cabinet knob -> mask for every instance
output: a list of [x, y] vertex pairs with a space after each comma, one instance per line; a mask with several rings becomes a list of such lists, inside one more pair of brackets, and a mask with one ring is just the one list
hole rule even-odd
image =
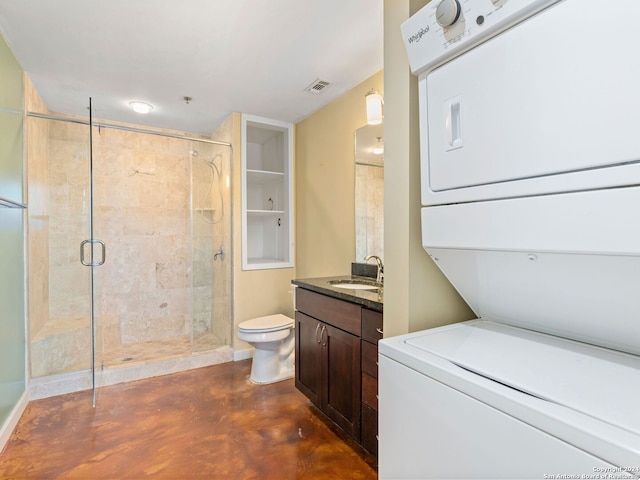
[[383, 335], [383, 330], [379, 328], [376, 328], [376, 330], [379, 334]]
[[315, 330], [315, 339], [318, 344], [320, 344], [321, 340], [319, 337], [318, 332], [320, 328], [321, 325], [322, 324], [318, 323]]

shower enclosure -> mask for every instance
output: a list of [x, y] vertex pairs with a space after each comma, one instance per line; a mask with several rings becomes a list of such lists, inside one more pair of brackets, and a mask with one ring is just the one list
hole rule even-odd
[[27, 148], [29, 199], [29, 325], [31, 377], [36, 378], [91, 370], [93, 375], [109, 369], [163, 362], [230, 348], [232, 323], [231, 300], [231, 205], [230, 186], [231, 150], [228, 145], [174, 135], [152, 134], [128, 127], [88, 126], [86, 121], [31, 114], [27, 120]]

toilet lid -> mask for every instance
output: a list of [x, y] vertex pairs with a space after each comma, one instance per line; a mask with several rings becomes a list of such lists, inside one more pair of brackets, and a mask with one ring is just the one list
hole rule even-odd
[[267, 316], [250, 319], [239, 324], [238, 327], [240, 331], [246, 331], [257, 332], [255, 331], [266, 332], [275, 331], [293, 327], [293, 319], [281, 314], [276, 314]]

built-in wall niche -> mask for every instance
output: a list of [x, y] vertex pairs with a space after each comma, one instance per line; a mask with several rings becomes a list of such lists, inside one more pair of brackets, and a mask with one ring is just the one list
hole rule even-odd
[[293, 267], [292, 167], [293, 163], [292, 124], [249, 115], [242, 115], [242, 250], [243, 270], [267, 269]]

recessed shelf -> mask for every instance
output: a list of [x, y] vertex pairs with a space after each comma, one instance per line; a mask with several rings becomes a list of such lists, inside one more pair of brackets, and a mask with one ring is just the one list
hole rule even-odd
[[252, 264], [263, 265], [272, 264], [276, 265], [281, 264], [287, 264], [290, 262], [282, 260], [273, 258], [263, 257], [257, 257], [255, 258], [250, 258], [249, 257], [248, 262]]
[[276, 211], [270, 210], [247, 210], [247, 214], [254, 216], [281, 216], [285, 214], [285, 212], [281, 210]]
[[216, 209], [214, 208], [196, 208], [195, 207], [194, 212], [199, 214], [205, 221], [209, 223], [213, 222], [215, 215]]
[[243, 270], [282, 268], [293, 266], [293, 217], [292, 212], [293, 124], [243, 114], [242, 119], [242, 264]]
[[280, 172], [276, 172], [260, 170], [247, 170], [247, 182], [254, 184], [261, 184], [273, 182], [282, 182], [284, 177], [284, 173]]

